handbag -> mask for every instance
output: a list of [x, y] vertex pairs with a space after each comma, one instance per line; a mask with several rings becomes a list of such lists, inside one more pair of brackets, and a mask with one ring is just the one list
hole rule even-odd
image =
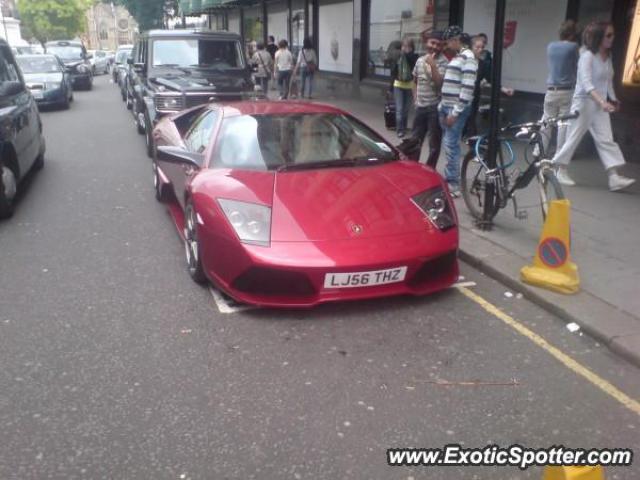
[[301, 51], [306, 65], [307, 70], [311, 73], [313, 73], [317, 70], [317, 66], [315, 62], [308, 62], [303, 48]]
[[260, 55], [260, 52], [257, 52], [258, 57], [260, 62], [261, 63], [264, 70], [267, 78], [271, 77], [271, 73], [272, 74], [270, 70], [265, 64], [262, 58], [262, 55]]

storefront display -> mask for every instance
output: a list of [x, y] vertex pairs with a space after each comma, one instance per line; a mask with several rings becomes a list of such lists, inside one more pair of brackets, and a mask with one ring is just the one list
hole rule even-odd
[[342, 3], [333, 3], [319, 6], [319, 43], [322, 48], [319, 49], [319, 68], [324, 71], [344, 73], [352, 73], [353, 37], [353, 2], [346, 2]]
[[624, 69], [623, 79], [623, 83], [625, 86], [640, 87], [640, 1], [636, 5], [635, 12], [633, 17], [631, 31], [629, 35], [629, 39], [627, 45], [627, 51]]

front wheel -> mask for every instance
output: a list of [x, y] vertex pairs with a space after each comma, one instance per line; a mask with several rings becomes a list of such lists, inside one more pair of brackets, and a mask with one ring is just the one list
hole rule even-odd
[[544, 168], [539, 175], [539, 180], [541, 207], [543, 218], [545, 221], [547, 216], [550, 202], [554, 200], [561, 200], [566, 198], [562, 189], [561, 185], [557, 179], [554, 171], [549, 168]]
[[197, 214], [192, 202], [186, 204], [185, 213], [185, 219], [184, 238], [185, 252], [188, 269], [190, 276], [196, 283], [203, 284], [207, 281], [202, 264], [200, 252], [200, 248], [197, 229]]
[[0, 219], [4, 218], [8, 218], [12, 216], [14, 211], [14, 201], [17, 191], [17, 179], [12, 169], [0, 163]]
[[147, 115], [145, 115], [144, 125], [147, 156], [150, 158], [154, 158], [154, 152], [155, 148], [153, 136], [153, 127]]
[[[471, 215], [478, 220], [484, 220], [484, 215], [485, 197], [487, 181], [486, 174], [486, 169], [476, 156], [474, 150], [470, 149], [464, 157], [461, 168], [461, 191], [463, 199]], [[494, 197], [493, 205], [493, 209], [489, 214], [488, 220], [493, 219], [499, 210], [497, 199]]]

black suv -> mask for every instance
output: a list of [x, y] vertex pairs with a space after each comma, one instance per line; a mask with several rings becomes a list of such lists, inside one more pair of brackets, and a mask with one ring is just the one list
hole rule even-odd
[[140, 36], [128, 61], [129, 67], [127, 78], [127, 102], [131, 104], [139, 133], [145, 134], [148, 154], [152, 156], [154, 150], [152, 129], [161, 116], [212, 101], [222, 101], [239, 100], [254, 95], [254, 86], [251, 76], [252, 72], [245, 59], [240, 35], [224, 32], [179, 30], [152, 30]]
[[13, 203], [18, 189], [19, 181], [34, 167], [39, 170], [44, 164], [45, 141], [42, 132], [42, 124], [36, 103], [32, 95], [26, 86], [24, 80], [10, 48], [4, 40], [0, 39], [0, 218], [10, 217], [13, 212]]
[[45, 44], [46, 53], [54, 54], [61, 59], [72, 79], [72, 84], [74, 89], [83, 88], [87, 90], [92, 90], [93, 78], [92, 67], [90, 61], [91, 56], [87, 54], [85, 47], [81, 42], [73, 41], [50, 41]]

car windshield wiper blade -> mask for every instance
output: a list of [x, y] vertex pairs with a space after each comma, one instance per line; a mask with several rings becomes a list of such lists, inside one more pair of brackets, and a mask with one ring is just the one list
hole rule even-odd
[[275, 170], [279, 172], [299, 170], [313, 169], [330, 168], [339, 167], [354, 166], [357, 161], [353, 159], [345, 159], [341, 160], [319, 161], [299, 163], [284, 164], [280, 166]]

